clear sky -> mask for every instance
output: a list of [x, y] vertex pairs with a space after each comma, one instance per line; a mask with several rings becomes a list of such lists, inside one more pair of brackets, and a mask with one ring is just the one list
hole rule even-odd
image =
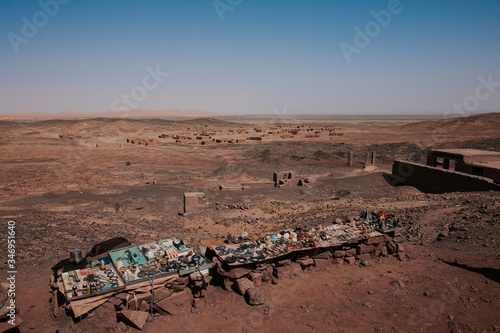
[[[342, 0], [190, 0], [140, 1], [114, 0], [106, 1], [48, 0], [34, 1], [0, 0], [0, 114], [18, 114], [32, 112], [101, 112], [130, 107], [159, 110], [177, 108], [226, 113], [272, 113], [274, 108], [292, 114], [375, 114], [444, 113], [455, 104], [466, 104], [468, 112], [500, 111], [500, 0], [412, 0], [368, 1]], [[155, 79], [150, 72], [159, 71]]]

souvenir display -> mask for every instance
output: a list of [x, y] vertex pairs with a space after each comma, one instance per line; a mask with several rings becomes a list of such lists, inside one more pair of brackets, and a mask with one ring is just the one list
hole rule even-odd
[[73, 249], [75, 250], [71, 250], [70, 253], [69, 263], [75, 265], [79, 265], [83, 260], [81, 250], [77, 249]]
[[108, 257], [102, 257], [91, 262], [99, 263], [92, 267], [79, 270], [75, 270], [62, 273], [62, 279], [67, 300], [76, 300], [119, 290], [125, 287], [125, 284], [121, 277], [111, 263]]
[[322, 248], [339, 246], [343, 244], [356, 242], [362, 239], [381, 235], [378, 231], [385, 232], [395, 231], [398, 226], [398, 219], [391, 214], [377, 213], [371, 213], [364, 211], [360, 217], [337, 224], [333, 224], [325, 227], [321, 226], [306, 231], [301, 228], [297, 228], [294, 230], [285, 230], [277, 233], [269, 234], [258, 237], [248, 238], [246, 234], [242, 237], [234, 237], [229, 234], [226, 236], [225, 245], [216, 246], [214, 250], [217, 256], [224, 262], [230, 265], [235, 265], [256, 262], [286, 254], [295, 251], [321, 247]]
[[399, 223], [399, 219], [392, 214], [388, 214], [381, 211], [377, 212], [370, 212], [366, 210], [362, 212], [361, 216], [357, 218], [357, 223], [364, 233], [366, 232], [370, 232], [374, 230], [384, 233], [391, 232], [396, 230], [400, 228]]
[[137, 283], [139, 278], [139, 272], [142, 272], [137, 268], [148, 262], [147, 260], [143, 255], [137, 246], [131, 246], [123, 248], [109, 251], [109, 255], [116, 269], [122, 276], [126, 284], [130, 284], [132, 282]]
[[109, 254], [117, 270], [121, 274], [127, 285], [138, 283], [145, 281], [151, 276], [158, 277], [168, 276], [177, 274], [182, 275], [190, 274], [198, 269], [211, 268], [211, 262], [193, 249], [188, 247], [180, 238], [171, 238], [164, 240], [110, 251]]
[[244, 243], [236, 244], [222, 245], [215, 247], [216, 252], [219, 257], [224, 261], [231, 264], [236, 262], [240, 263], [255, 262], [266, 259], [266, 256], [263, 251], [254, 244], [249, 241], [245, 241]]
[[211, 267], [211, 262], [191, 248], [186, 245], [184, 241], [179, 238], [171, 238], [156, 242], [140, 245], [139, 247], [144, 255], [148, 260], [148, 262], [150, 273], [161, 276], [177, 274], [182, 275], [190, 274], [198, 269], [200, 270]]

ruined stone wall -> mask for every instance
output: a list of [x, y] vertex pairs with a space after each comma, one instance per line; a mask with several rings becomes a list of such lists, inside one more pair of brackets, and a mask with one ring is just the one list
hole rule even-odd
[[424, 192], [438, 193], [455, 192], [480, 191], [500, 190], [500, 185], [486, 178], [467, 174], [459, 172], [436, 168], [420, 164], [396, 160], [393, 165], [392, 178], [394, 185], [401, 184], [413, 186]]
[[463, 163], [457, 163], [455, 169], [457, 171], [469, 174], [476, 174], [475, 169], [473, 168], [478, 168], [482, 170], [482, 176], [492, 179], [495, 183], [500, 183], [500, 169], [493, 168], [480, 165], [474, 165]]
[[492, 179], [495, 183], [500, 184], [500, 169], [491, 168], [485, 167], [484, 176]]

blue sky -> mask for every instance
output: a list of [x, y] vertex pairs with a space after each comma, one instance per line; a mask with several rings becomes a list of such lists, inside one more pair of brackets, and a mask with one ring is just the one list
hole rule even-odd
[[[314, 1], [297, 0], [277, 1], [249, 0], [84, 1], [50, 0], [32, 1], [0, 0], [0, 114], [18, 114], [32, 112], [105, 112], [115, 108], [172, 109], [199, 109], [212, 112], [270, 114], [274, 108], [292, 114], [387, 114], [444, 113], [455, 104], [462, 104], [468, 99], [468, 112], [500, 111], [500, 83], [481, 88], [483, 98], [474, 100], [480, 77], [495, 82], [500, 82], [500, 0], [403, 0], [377, 1], [320, 0]], [[170, 73], [157, 82], [151, 77], [145, 79], [149, 88], [145, 91], [144, 82], [148, 68]], [[356, 28], [371, 35], [368, 45], [356, 44]], [[373, 12], [390, 14], [383, 25], [375, 20]], [[346, 58], [340, 44], [358, 48]], [[123, 94], [132, 96], [132, 104], [123, 103]], [[27, 23], [37, 29], [36, 35], [26, 27]]]

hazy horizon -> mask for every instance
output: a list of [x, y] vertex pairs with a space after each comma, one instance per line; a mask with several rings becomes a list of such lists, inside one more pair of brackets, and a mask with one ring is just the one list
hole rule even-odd
[[101, 113], [115, 110], [148, 109], [154, 110], [193, 109], [222, 114], [279, 115], [441, 115], [448, 116], [500, 111], [500, 12], [500, 1], [449, 1], [323, 1], [305, 2], [296, 0], [268, 2], [261, 1], [225, 0], [187, 2], [171, 1], [109, 1], [102, 3], [97, 1], [41, 0], [37, 1], [4, 1], [0, 3], [2, 41], [0, 45], [0, 98], [0, 115], [35, 113]]
[[[291, 117], [297, 118], [304, 117], [385, 117], [407, 117], [411, 118], [418, 117], [435, 118], [464, 117], [476, 115], [495, 113], [500, 113], [500, 110], [495, 110], [474, 112], [452, 113], [448, 114], [427, 112], [413, 113], [365, 113], [345, 113], [339, 112], [334, 114], [308, 113], [285, 114], [273, 112], [263, 113], [240, 113], [222, 112], [218, 113], [205, 111], [196, 109], [188, 109], [184, 110], [172, 109], [157, 110], [145, 109], [135, 109], [128, 111], [114, 111], [92, 112], [78, 112], [72, 111], [64, 112], [32, 112], [16, 114], [0, 114], [0, 120], [2, 116], [37, 116], [55, 116], [56, 119], [59, 114], [63, 118], [70, 118], [74, 115], [75, 118], [92, 117], [112, 118], [114, 117], [121, 118], [125, 117], [140, 118], [188, 117], [192, 118], [203, 117], [236, 117], [240, 116], [247, 117], [278, 117], [282, 118]], [[131, 115], [132, 112], [137, 111], [159, 112], [176, 110], [180, 111], [174, 115], [161, 115], [137, 114]], [[188, 111], [200, 111], [204, 114], [192, 114]]]

